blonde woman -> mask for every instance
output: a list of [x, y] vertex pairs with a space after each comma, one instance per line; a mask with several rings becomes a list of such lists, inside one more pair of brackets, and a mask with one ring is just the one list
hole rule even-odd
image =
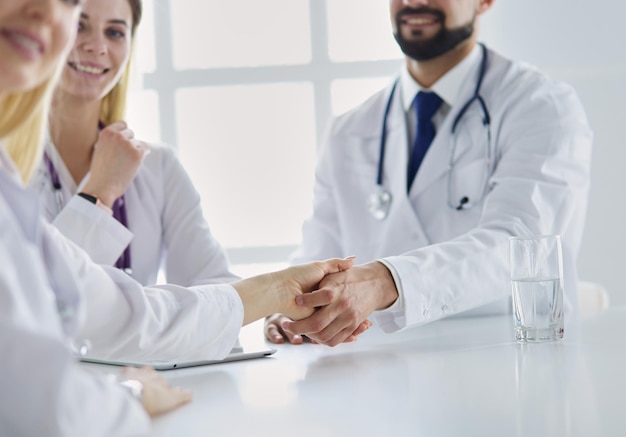
[[123, 121], [134, 37], [142, 12], [142, 0], [85, 0], [79, 22], [77, 39], [65, 63], [54, 97], [50, 120], [50, 135], [45, 147], [45, 156], [29, 185], [41, 193], [45, 216], [67, 237], [83, 248], [98, 263], [117, 266], [144, 285], [155, 284], [160, 268], [164, 271], [167, 282], [185, 286], [198, 284], [230, 282], [237, 279], [229, 270], [226, 256], [204, 220], [199, 195], [171, 149], [162, 145], [148, 145], [134, 138], [133, 133]]
[[349, 268], [352, 260], [332, 260], [310, 264], [226, 285], [207, 285], [184, 289], [176, 286], [144, 288], [119, 269], [96, 266], [85, 253], [40, 218], [38, 198], [23, 187], [40, 159], [40, 137], [54, 71], [73, 35], [80, 5], [78, 0], [1, 0], [0, 6], [0, 262], [0, 347], [4, 364], [0, 377], [0, 435], [23, 436], [79, 436], [142, 435], [149, 431], [149, 418], [189, 401], [189, 393], [170, 387], [151, 370], [131, 369], [127, 376], [134, 379], [132, 394], [114, 380], [104, 380], [86, 372], [75, 363], [69, 343], [90, 338], [94, 354], [106, 356], [224, 356], [234, 344], [240, 325], [278, 311], [297, 319], [310, 313], [295, 304], [295, 296], [314, 289], [326, 274]]
[[41, 257], [51, 240], [41, 233], [40, 221], [37, 213], [38, 201], [23, 190], [21, 179], [27, 178], [37, 164], [40, 153], [41, 135], [54, 69], [72, 35], [79, 9], [78, 2], [55, 0], [3, 0], [0, 4], [0, 146], [0, 227], [2, 231], [0, 256], [5, 267], [0, 275], [0, 348], [3, 358], [3, 370], [0, 374], [0, 435], [46, 435], [53, 436], [132, 434], [145, 431], [148, 425], [146, 413], [154, 415], [167, 411], [190, 400], [189, 393], [170, 388], [163, 379], [146, 369], [128, 371], [146, 388], [143, 403], [137, 402], [118, 382], [98, 380], [75, 366], [67, 344], [70, 331], [76, 327], [64, 324], [54, 304], [55, 296], [51, 288], [52, 279]]

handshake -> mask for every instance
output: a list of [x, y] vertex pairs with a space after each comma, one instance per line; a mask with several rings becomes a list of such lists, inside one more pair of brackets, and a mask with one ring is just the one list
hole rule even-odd
[[293, 344], [301, 344], [305, 334], [312, 342], [333, 346], [346, 342], [356, 341], [358, 335], [367, 330], [373, 324], [367, 319], [373, 311], [387, 308], [396, 301], [398, 294], [391, 274], [385, 265], [377, 261], [355, 266], [353, 257], [342, 259], [334, 259], [295, 266], [275, 273], [277, 286], [283, 289], [278, 292], [287, 296], [287, 304], [283, 310], [268, 317], [265, 321], [265, 335], [272, 343], [283, 343], [286, 339]]

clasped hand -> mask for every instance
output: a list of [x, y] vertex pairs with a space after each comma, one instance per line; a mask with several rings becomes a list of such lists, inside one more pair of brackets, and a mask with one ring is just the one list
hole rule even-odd
[[293, 321], [283, 314], [274, 314], [265, 321], [265, 334], [269, 340], [275, 343], [282, 343], [285, 337], [292, 343], [297, 344], [302, 342], [302, 335], [305, 335], [314, 342], [332, 346], [356, 340], [357, 336], [369, 328], [372, 324], [367, 319], [373, 311], [389, 307], [397, 298], [398, 294], [389, 270], [382, 264], [376, 261], [345, 270], [328, 274], [322, 279], [317, 290], [297, 296], [295, 300], [296, 305], [313, 311], [310, 316], [298, 321]]

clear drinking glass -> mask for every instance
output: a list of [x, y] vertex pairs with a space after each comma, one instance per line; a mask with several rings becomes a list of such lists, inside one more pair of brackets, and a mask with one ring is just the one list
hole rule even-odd
[[513, 310], [516, 340], [520, 342], [536, 342], [560, 340], [564, 334], [562, 250], [560, 236], [556, 235], [541, 236], [510, 237], [510, 260]]

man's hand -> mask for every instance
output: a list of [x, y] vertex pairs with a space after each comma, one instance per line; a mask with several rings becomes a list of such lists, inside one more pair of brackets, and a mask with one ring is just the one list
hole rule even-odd
[[[292, 320], [283, 314], [277, 313], [265, 319], [264, 328], [264, 333], [267, 339], [273, 343], [278, 344], [282, 344], [286, 340], [292, 344], [303, 344], [303, 336], [298, 334], [294, 334], [282, 328], [283, 322], [291, 322]], [[364, 332], [372, 326], [372, 322], [365, 319], [357, 328], [344, 342], [351, 342], [356, 341], [358, 335]], [[318, 343], [314, 340], [311, 340], [312, 343]]]
[[344, 271], [329, 275], [320, 282], [319, 290], [298, 296], [295, 300], [297, 304], [311, 309], [321, 307], [308, 318], [298, 321], [282, 321], [282, 328], [292, 334], [305, 335], [317, 342], [331, 346], [342, 343], [351, 336], [373, 311], [386, 308], [392, 304], [397, 299], [398, 295], [392, 276], [388, 269], [381, 263], [375, 261]]
[[350, 257], [343, 259], [331, 259], [293, 266], [281, 271], [273, 273], [274, 278], [281, 301], [285, 304], [281, 312], [293, 320], [298, 320], [310, 316], [314, 309], [311, 305], [296, 305], [296, 297], [313, 291], [318, 289], [321, 281], [324, 281], [327, 275], [344, 272], [352, 268], [354, 261], [354, 257]]
[[264, 326], [264, 333], [266, 338], [273, 343], [277, 344], [281, 344], [285, 342], [285, 340], [292, 344], [303, 344], [303, 336], [289, 332], [282, 329], [282, 323], [293, 321], [289, 318], [281, 313], [275, 313], [265, 319]]
[[191, 401], [192, 396], [190, 392], [176, 387], [172, 387], [165, 378], [164, 378], [153, 369], [148, 367], [140, 368], [124, 368], [121, 373], [125, 378], [136, 380], [142, 383], [143, 387], [143, 394], [141, 400], [142, 405], [146, 411], [151, 417], [155, 417], [173, 410]]

